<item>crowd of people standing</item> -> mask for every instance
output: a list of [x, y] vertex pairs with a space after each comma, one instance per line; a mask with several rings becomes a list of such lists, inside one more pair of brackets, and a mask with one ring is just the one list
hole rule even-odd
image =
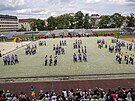
[[15, 53], [15, 55], [12, 54], [11, 56], [8, 55], [3, 57], [4, 66], [5, 65], [14, 65], [18, 63], [19, 63], [18, 57]]
[[[117, 60], [119, 64], [121, 64], [123, 60], [124, 60], [126, 64], [130, 64], [129, 63], [133, 65], [134, 61], [134, 55], [132, 54], [128, 54], [126, 51], [125, 55], [123, 52], [122, 54], [122, 47], [125, 47], [126, 45], [127, 50], [131, 51], [132, 49], [133, 44], [132, 43], [128, 44], [127, 42], [127, 46], [124, 41], [120, 41], [117, 39], [112, 39], [111, 42], [116, 44], [114, 45], [109, 45], [109, 49], [108, 47], [110, 53], [115, 53], [116, 54], [115, 58], [116, 56], [116, 62]], [[104, 39], [100, 40], [102, 39], [98, 40], [100, 39], [97, 40], [98, 48], [102, 49], [100, 48], [103, 48], [104, 43], [105, 45], [105, 40]], [[105, 47], [106, 49], [106, 44]]]
[[[87, 53], [86, 46], [83, 46], [82, 40], [77, 40], [77, 38], [74, 44], [73, 42], [73, 49], [77, 49], [79, 51], [77, 52], [79, 53], [75, 53], [73, 55], [73, 60], [76, 64], [77, 61], [82, 62], [82, 61], [87, 62]], [[78, 58], [77, 55], [77, 54], [78, 54]]]
[[37, 48], [36, 44], [35, 44], [30, 45], [32, 46], [28, 45], [27, 46], [25, 49], [25, 54], [28, 55], [35, 55], [36, 53]]

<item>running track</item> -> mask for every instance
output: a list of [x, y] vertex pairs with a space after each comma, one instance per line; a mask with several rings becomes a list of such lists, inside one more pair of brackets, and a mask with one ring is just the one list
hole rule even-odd
[[95, 87], [99, 87], [105, 89], [107, 92], [109, 88], [112, 89], [116, 90], [118, 87], [125, 88], [135, 88], [135, 78], [131, 78], [133, 79], [116, 79], [100, 80], [82, 80], [66, 81], [62, 81], [46, 82], [34, 82], [18, 83], [1, 83], [0, 85], [0, 89], [9, 90], [14, 92], [12, 93], [19, 94], [21, 93], [19, 92], [23, 92], [27, 95], [30, 96], [31, 92], [30, 90], [31, 90], [30, 86], [33, 86], [35, 89], [37, 96], [40, 90], [43, 90], [45, 93], [46, 91], [51, 92], [52, 89], [54, 89], [57, 95], [59, 92], [61, 95], [61, 91], [64, 89], [67, 90], [79, 88], [83, 90], [88, 90], [89, 88], [91, 89], [95, 89]]

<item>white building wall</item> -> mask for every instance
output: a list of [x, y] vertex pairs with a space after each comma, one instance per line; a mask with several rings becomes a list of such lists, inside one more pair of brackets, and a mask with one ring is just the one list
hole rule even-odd
[[5, 15], [5, 17], [0, 16], [0, 31], [17, 31], [18, 29], [18, 19], [14, 19], [12, 18], [10, 19], [9, 15], [7, 19]]

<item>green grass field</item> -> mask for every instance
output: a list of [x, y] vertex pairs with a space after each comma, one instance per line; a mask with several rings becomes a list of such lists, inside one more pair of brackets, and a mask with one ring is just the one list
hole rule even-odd
[[[96, 43], [97, 39], [105, 39], [105, 40], [108, 44], [109, 45], [114, 45], [111, 41], [112, 37], [89, 37], [85, 37], [81, 38], [67, 38], [61, 39], [63, 38], [51, 39], [43, 39], [41, 40], [46, 40], [47, 44], [47, 46], [38, 46], [38, 44], [39, 40], [35, 42], [37, 45], [37, 54], [35, 55], [25, 55], [25, 51], [24, 48], [22, 48], [15, 52], [11, 53], [12, 54], [17, 54], [19, 58], [20, 63], [15, 65], [4, 66], [2, 58], [1, 57], [0, 64], [0, 78], [13, 77], [22, 77], [41, 76], [53, 76], [72, 75], [83, 75], [100, 74], [104, 74], [123, 73], [135, 73], [135, 64], [133, 65], [130, 64], [126, 65], [124, 61], [120, 64], [119, 65], [117, 61], [115, 61], [115, 55], [114, 53], [110, 53], [107, 51], [109, 50], [104, 48], [102, 49], [97, 48], [97, 44]], [[60, 39], [61, 40], [67, 40], [67, 46], [62, 46], [66, 48], [65, 49], [66, 54], [58, 56], [58, 65], [56, 66], [44, 66], [44, 58], [46, 54], [49, 55], [53, 55], [54, 57], [54, 51], [52, 50], [53, 46], [53, 44], [59, 44]], [[87, 54], [88, 62], [83, 63], [85, 62], [79, 63], [81, 62], [75, 63], [73, 61], [73, 54], [74, 52], [77, 53], [77, 50], [73, 49], [73, 41], [74, 43], [76, 39], [81, 39], [83, 43], [83, 47], [84, 46], [86, 45], [87, 49]], [[135, 56], [135, 50], [129, 51], [126, 50], [126, 47], [123, 47], [122, 50], [123, 53], [127, 52], [126, 51], [130, 54], [134, 54]]]

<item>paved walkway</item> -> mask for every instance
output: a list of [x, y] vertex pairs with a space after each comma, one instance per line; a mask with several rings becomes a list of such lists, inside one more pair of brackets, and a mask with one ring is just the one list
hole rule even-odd
[[0, 42], [0, 49], [2, 54], [6, 54], [17, 49], [22, 47], [30, 43], [32, 41], [26, 41], [24, 42], [17, 43], [15, 42]]

